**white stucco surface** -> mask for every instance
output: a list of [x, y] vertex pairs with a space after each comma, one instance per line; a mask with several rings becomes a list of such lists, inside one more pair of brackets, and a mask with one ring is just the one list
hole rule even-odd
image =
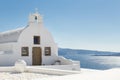
[[21, 33], [25, 28], [19, 28], [17, 29], [3, 32], [0, 33], [0, 43], [4, 43], [17, 42], [18, 39]]
[[[24, 80], [28, 80], [26, 79], [31, 80], [42, 80], [40, 79], [45, 80], [120, 80], [120, 71], [119, 67], [118, 69], [102, 70], [99, 70], [85, 69], [82, 68], [80, 72], [76, 72], [75, 74], [74, 70], [72, 74], [72, 72], [61, 70], [63, 71], [51, 69], [49, 70], [50, 69], [45, 69], [45, 72], [43, 67], [43, 69], [39, 69], [43, 72], [44, 70], [44, 75], [43, 73], [39, 73], [38, 74], [39, 70], [36, 66], [35, 70], [36, 69], [35, 71], [32, 67], [28, 69], [34, 72], [30, 73], [32, 72], [23, 73], [7, 72], [0, 72], [0, 80], [20, 80], [18, 79]], [[48, 74], [51, 72], [52, 73], [56, 73], [53, 75]], [[64, 75], [64, 72], [68, 74]], [[10, 71], [10, 67], [8, 70]], [[57, 75], [57, 73], [59, 74], [61, 75]], [[4, 69], [3, 67], [2, 71]], [[1, 71], [1, 67], [0, 69]], [[11, 69], [13, 69], [12, 67]]]

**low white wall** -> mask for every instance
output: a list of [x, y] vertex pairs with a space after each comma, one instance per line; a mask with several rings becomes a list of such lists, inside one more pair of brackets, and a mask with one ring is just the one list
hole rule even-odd
[[[58, 56], [54, 64], [54, 65], [45, 66], [45, 67], [57, 69], [68, 70], [80, 70], [80, 61], [76, 61], [69, 59], [67, 59], [61, 56]], [[56, 65], [57, 62], [58, 65]]]
[[70, 60], [72, 59], [66, 59], [66, 58], [62, 56], [58, 56], [58, 57], [57, 61], [58, 59], [61, 63], [61, 65], [71, 65], [75, 64], [80, 65], [80, 61]]
[[[36, 66], [27, 66], [25, 69], [26, 72], [31, 72], [35, 73], [35, 72], [43, 74], [57, 75], [64, 75], [77, 74], [81, 72], [78, 71], [72, 71], [60, 70], [56, 69], [44, 68], [46, 67], [42, 68], [39, 66], [40, 67]], [[0, 72], [16, 72], [14, 65], [13, 67], [0, 67]]]
[[7, 54], [3, 53], [5, 54], [0, 54], [0, 66], [13, 66], [18, 57], [17, 56], [15, 53], [9, 53]]
[[13, 67], [0, 67], [0, 72], [11, 72], [15, 71], [15, 68]]
[[43, 67], [44, 68], [38, 67], [27, 67], [27, 71], [30, 72], [37, 72], [45, 74], [56, 75], [64, 75], [77, 74], [81, 72], [78, 71], [69, 71], [56, 69], [52, 69]]
[[62, 66], [63, 65], [67, 65], [72, 64], [72, 61], [69, 59], [67, 59], [61, 56], [60, 57], [59, 55], [57, 60], [59, 60]]
[[76, 64], [72, 65], [51, 65], [45, 66], [47, 65], [43, 66], [40, 66], [38, 67], [45, 68], [58, 69], [63, 70], [69, 70], [76, 71], [80, 71], [80, 66]]

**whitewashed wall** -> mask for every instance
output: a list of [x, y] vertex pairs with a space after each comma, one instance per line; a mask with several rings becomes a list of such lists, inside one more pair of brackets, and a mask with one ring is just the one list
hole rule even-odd
[[13, 50], [13, 45], [16, 43], [1, 43], [0, 46], [0, 51], [8, 51]]
[[[15, 50], [17, 51], [16, 52], [20, 54], [21, 50], [21, 47], [28, 46], [29, 48], [29, 56], [20, 56], [19, 58], [23, 59], [29, 64], [27, 65], [32, 65], [32, 48], [35, 47], [41, 47], [42, 51], [42, 64], [52, 64], [54, 61], [56, 57], [57, 54], [58, 56], [58, 52], [56, 51], [58, 51], [56, 43], [54, 41], [52, 36], [50, 32], [48, 32], [48, 31], [45, 27], [44, 28], [42, 23], [41, 23], [30, 23], [28, 27], [22, 32], [19, 38], [18, 43], [19, 46], [15, 48], [19, 48]], [[40, 45], [34, 45], [33, 42], [33, 36], [40, 36]], [[51, 56], [45, 56], [44, 52], [44, 48], [46, 47], [51, 47]]]
[[14, 43], [7, 43], [3, 44], [0, 44], [0, 66], [13, 66], [18, 57], [16, 53], [14, 51], [14, 45], [17, 45]]

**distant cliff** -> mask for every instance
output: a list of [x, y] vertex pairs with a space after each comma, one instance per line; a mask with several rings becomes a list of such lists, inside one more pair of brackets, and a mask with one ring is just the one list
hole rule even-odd
[[59, 55], [69, 55], [80, 54], [84, 54], [84, 55], [88, 54], [86, 55], [90, 54], [88, 55], [99, 56], [120, 56], [120, 52], [115, 52], [101, 51], [97, 51], [89, 50], [75, 49], [71, 49], [63, 48], [59, 48]]

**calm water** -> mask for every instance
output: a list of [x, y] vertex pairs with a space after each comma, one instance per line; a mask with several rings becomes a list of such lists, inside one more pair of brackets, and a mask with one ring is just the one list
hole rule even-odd
[[109, 69], [114, 68], [118, 68], [119, 67], [120, 69], [120, 57], [110, 56], [96, 56], [86, 55], [80, 54], [82, 55], [78, 54], [80, 55], [71, 55], [67, 56], [69, 55], [64, 55], [64, 57], [75, 60], [79, 60], [81, 64], [81, 67], [84, 68], [96, 69], [101, 70]]

